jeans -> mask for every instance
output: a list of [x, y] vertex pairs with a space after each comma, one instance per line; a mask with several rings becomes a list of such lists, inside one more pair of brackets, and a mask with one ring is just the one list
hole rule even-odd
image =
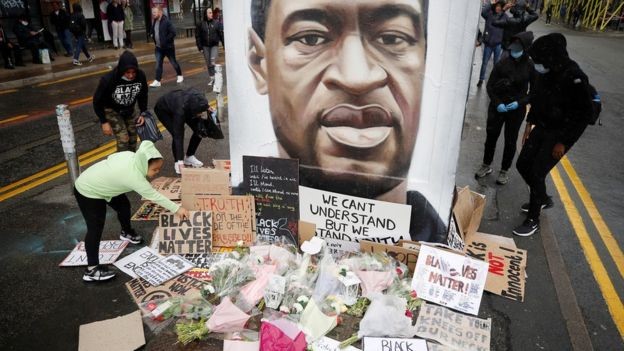
[[81, 50], [82, 51], [88, 59], [92, 56], [88, 52], [86, 44], [86, 39], [84, 35], [80, 35], [76, 37], [76, 43], [74, 49], [73, 59], [77, 61], [79, 58]]
[[203, 53], [210, 77], [214, 77], [215, 73], [215, 63], [218, 56], [218, 46], [206, 47], [205, 45], [203, 48]]
[[499, 62], [501, 56], [502, 48], [501, 44], [493, 46], [489, 46], [485, 43], [483, 46], [483, 55], [481, 68], [479, 78], [479, 80], [485, 80], [485, 75], [488, 63], [492, 54], [494, 54], [494, 65]]
[[176, 59], [175, 52], [175, 48], [164, 49], [157, 47], [155, 48], [156, 70], [156, 75], [155, 80], [160, 81], [162, 77], [163, 69], [163, 62], [165, 57], [167, 57], [169, 61], [174, 68], [178, 76], [182, 75], [181, 69]]
[[490, 104], [488, 111], [488, 119], [487, 119], [485, 148], [483, 160], [483, 164], [491, 165], [494, 157], [497, 141], [504, 125], [505, 130], [504, 135], [504, 148], [501, 169], [507, 171], [511, 166], [516, 152], [516, 148], [519, 130], [522, 124], [526, 110], [523, 105], [516, 110], [504, 113], [500, 113], [496, 111], [496, 106]]
[[68, 29], [66, 29], [59, 32], [57, 32], [58, 37], [62, 45], [68, 54], [71, 54], [73, 50], [72, 51], [71, 38], [71, 34]]

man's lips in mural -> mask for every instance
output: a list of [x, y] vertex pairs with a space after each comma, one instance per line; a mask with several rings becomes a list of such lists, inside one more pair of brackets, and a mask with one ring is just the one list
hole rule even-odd
[[370, 148], [378, 146], [388, 138], [394, 124], [392, 117], [389, 111], [380, 105], [376, 104], [370, 104], [362, 106], [356, 106], [349, 104], [339, 104], [327, 110], [321, 115], [320, 124], [334, 142], [348, 146], [358, 148]]

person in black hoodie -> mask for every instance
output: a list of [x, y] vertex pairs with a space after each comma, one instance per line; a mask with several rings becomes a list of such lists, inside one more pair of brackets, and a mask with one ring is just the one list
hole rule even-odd
[[54, 26], [58, 36], [59, 40], [66, 51], [65, 57], [70, 57], [72, 53], [71, 37], [69, 29], [70, 23], [70, 16], [65, 10], [61, 8], [60, 2], [57, 1], [52, 3], [52, 8], [53, 10], [50, 15], [50, 21]]
[[492, 26], [503, 28], [503, 36], [502, 45], [505, 50], [509, 50], [509, 46], [511, 42], [512, 37], [518, 33], [525, 32], [528, 26], [539, 18], [538, 14], [532, 9], [528, 5], [525, 0], [517, 0], [515, 4], [509, 9], [513, 17], [509, 17], [505, 13], [501, 13], [498, 18], [492, 21]]
[[513, 37], [509, 46], [511, 54], [496, 64], [487, 83], [487, 90], [490, 100], [486, 130], [487, 134], [482, 166], [475, 174], [476, 179], [484, 177], [493, 171], [490, 166], [493, 160], [497, 141], [503, 127], [505, 127], [505, 136], [504, 150], [500, 172], [496, 183], [503, 185], [509, 181], [508, 171], [512, 164], [515, 155], [518, 133], [526, 112], [526, 106], [528, 102], [528, 93], [529, 83], [534, 72], [533, 63], [528, 54], [528, 50], [533, 40], [533, 32], [522, 32]]
[[[175, 162], [175, 172], [180, 175], [180, 168], [186, 165], [194, 167], [202, 167], [203, 163], [196, 158], [195, 154], [198, 148], [202, 138], [198, 132], [200, 123], [207, 123], [201, 116], [204, 112], [209, 111], [209, 104], [204, 94], [194, 88], [190, 88], [186, 90], [174, 90], [166, 94], [159, 98], [154, 108], [154, 111], [158, 118], [172, 136], [172, 149]], [[184, 142], [185, 124], [189, 126], [193, 131], [186, 153], [186, 157], [184, 157]]]
[[79, 60], [81, 50], [85, 55], [90, 63], [96, 58], [87, 51], [85, 34], [86, 32], [86, 20], [83, 14], [81, 5], [77, 3], [72, 4], [73, 12], [71, 18], [71, 22], [70, 29], [72, 33], [76, 38], [76, 42], [73, 59], [73, 64], [79, 66], [83, 64]]
[[215, 64], [218, 54], [218, 48], [219, 42], [224, 42], [222, 25], [217, 20], [213, 19], [213, 13], [211, 8], [207, 8], [202, 22], [197, 25], [195, 38], [198, 50], [203, 53], [208, 68], [209, 78], [209, 86], [214, 83], [215, 69]]
[[[117, 143], [117, 151], [135, 151], [137, 142], [136, 126], [144, 124], [143, 114], [147, 111], [148, 89], [145, 73], [139, 69], [137, 58], [129, 51], [124, 51], [120, 57], [118, 64], [113, 70], [102, 77], [93, 98], [94, 110], [100, 121], [104, 135], [115, 135]], [[138, 102], [141, 113], [137, 119], [135, 105]]]
[[566, 48], [566, 38], [561, 33], [551, 33], [537, 39], [529, 50], [537, 74], [532, 82], [529, 100], [531, 108], [527, 116], [527, 124], [523, 139], [523, 147], [517, 161], [516, 167], [530, 188], [530, 202], [522, 206], [522, 210], [528, 212], [524, 222], [513, 230], [514, 235], [529, 236], [539, 230], [539, 217], [542, 208], [551, 206], [546, 190], [545, 177], [581, 136], [589, 123], [593, 110], [588, 79], [577, 63], [569, 58]]

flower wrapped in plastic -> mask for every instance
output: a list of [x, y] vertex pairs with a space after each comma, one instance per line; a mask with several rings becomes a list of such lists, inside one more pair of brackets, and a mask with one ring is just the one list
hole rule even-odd
[[270, 277], [274, 274], [277, 269], [277, 266], [272, 264], [256, 264], [252, 261], [251, 268], [256, 279], [249, 282], [241, 288], [236, 298], [237, 304], [242, 310], [249, 311], [256, 305], [257, 305], [264, 296], [265, 290], [269, 282]]
[[395, 260], [390, 257], [386, 254], [374, 253], [366, 253], [358, 256], [354, 256], [344, 259], [339, 263], [349, 267], [361, 281], [362, 295], [368, 298], [372, 293], [382, 292], [388, 288], [393, 282], [397, 275], [395, 268]]
[[241, 261], [231, 258], [227, 258], [213, 264], [209, 269], [209, 273], [212, 277], [212, 282], [203, 286], [202, 294], [210, 303], [218, 303], [220, 299], [226, 296], [232, 296], [238, 293], [239, 289], [248, 282], [253, 279], [253, 272], [248, 265], [246, 259]]
[[312, 291], [311, 287], [306, 284], [302, 284], [298, 282], [294, 282], [287, 286], [286, 291], [283, 297], [282, 302], [279, 308], [279, 311], [288, 315], [292, 320], [298, 321], [301, 314], [309, 302]]
[[296, 323], [293, 322], [284, 318], [276, 318], [278, 319], [266, 320], [263, 319], [260, 330], [260, 350], [267, 351], [305, 351], [307, 347], [305, 336]]

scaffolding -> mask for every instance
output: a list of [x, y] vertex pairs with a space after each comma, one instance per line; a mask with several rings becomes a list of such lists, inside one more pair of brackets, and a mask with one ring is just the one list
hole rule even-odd
[[[553, 5], [553, 18], [557, 18], [562, 22], [569, 22], [572, 17], [572, 13], [577, 6], [581, 9], [582, 13], [580, 20], [580, 26], [587, 29], [597, 31], [604, 31], [610, 23], [615, 23], [615, 28], [619, 30], [621, 22], [623, 24], [623, 18], [624, 0], [545, 0], [545, 8]], [[562, 19], [561, 9], [564, 4], [566, 8], [565, 14]]]

